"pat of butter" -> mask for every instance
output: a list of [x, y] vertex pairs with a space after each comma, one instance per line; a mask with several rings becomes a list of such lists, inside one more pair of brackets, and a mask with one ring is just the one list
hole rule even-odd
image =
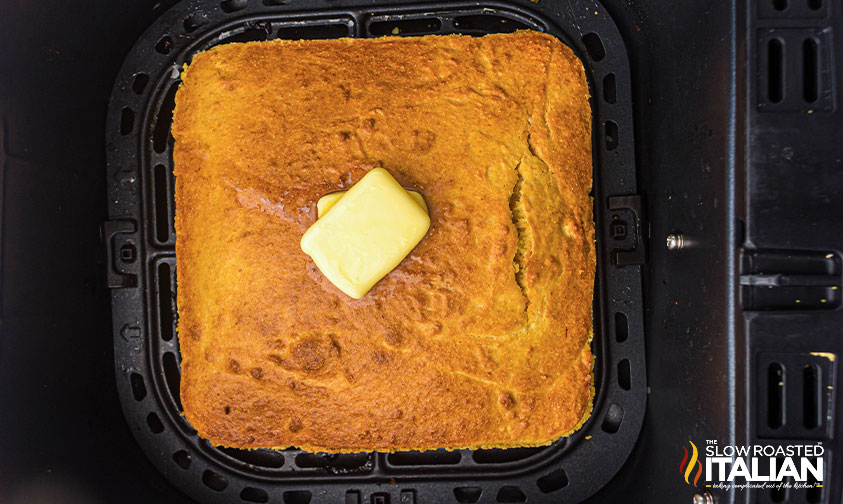
[[364, 296], [378, 281], [395, 268], [423, 238], [430, 226], [430, 219], [426, 212], [388, 172], [381, 168], [374, 168], [334, 203], [330, 212], [325, 212], [304, 234], [301, 240], [301, 249], [313, 259], [320, 271], [337, 287], [352, 298], [358, 299]]
[[[317, 203], [317, 218], [321, 218], [326, 212], [332, 208], [335, 204], [347, 191], [339, 191], [325, 195], [320, 198]], [[423, 209], [427, 214], [428, 208], [421, 194], [415, 191], [407, 190], [407, 192]]]

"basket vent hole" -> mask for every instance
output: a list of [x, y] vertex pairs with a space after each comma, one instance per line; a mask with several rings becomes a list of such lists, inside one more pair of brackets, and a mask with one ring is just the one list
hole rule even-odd
[[155, 166], [153, 175], [155, 214], [155, 224], [156, 238], [159, 242], [164, 243], [168, 242], [170, 238], [171, 213], [170, 210], [172, 200], [169, 181], [169, 170], [163, 165], [160, 164]]
[[133, 130], [135, 117], [135, 111], [128, 107], [124, 107], [121, 112], [120, 131], [121, 135], [127, 135], [131, 134]]
[[819, 57], [818, 45], [815, 39], [810, 38], [803, 41], [803, 97], [806, 102], [811, 103], [815, 102], [818, 97], [818, 79]]
[[283, 493], [283, 500], [285, 504], [309, 504], [313, 495], [310, 491], [302, 490], [296, 490], [294, 491], [287, 491]]
[[630, 390], [631, 384], [630, 363], [628, 359], [624, 359], [619, 361], [617, 367], [618, 379], [618, 383], [621, 388], [625, 390]]
[[269, 497], [267, 492], [262, 489], [251, 487], [245, 487], [240, 493], [240, 499], [246, 502], [257, 503], [265, 503], [269, 501]]
[[303, 452], [295, 457], [295, 465], [301, 468], [332, 468], [341, 470], [344, 472], [364, 468], [369, 465], [371, 459], [369, 454], [365, 453], [338, 454], [316, 453], [307, 453]]
[[768, 399], [768, 414], [767, 416], [768, 426], [773, 429], [778, 429], [784, 425], [785, 386], [785, 370], [782, 364], [775, 362], [769, 365], [767, 371]]
[[288, 5], [290, 2], [290, 0], [262, 0], [262, 4], [265, 6], [269, 7], [273, 6]]
[[207, 487], [215, 491], [220, 492], [226, 489], [228, 485], [228, 481], [222, 476], [210, 470], [204, 470], [202, 477], [202, 483]]
[[266, 449], [244, 450], [233, 448], [219, 448], [220, 451], [233, 458], [247, 464], [259, 467], [276, 469], [284, 466], [284, 456], [279, 452]]
[[624, 411], [620, 405], [614, 403], [609, 406], [601, 427], [603, 431], [612, 434], [618, 431], [623, 419]]
[[165, 55], [169, 54], [172, 50], [174, 45], [173, 39], [169, 35], [165, 35], [157, 42], [155, 46], [155, 50], [159, 53]]
[[458, 32], [468, 34], [475, 33], [479, 34], [496, 33], [510, 33], [520, 29], [527, 29], [530, 27], [520, 22], [501, 16], [500, 15], [480, 15], [475, 15], [459, 16], [454, 19], [454, 26]]
[[147, 424], [151, 432], [155, 434], [161, 434], [164, 430], [164, 426], [157, 414], [151, 411], [146, 418]]
[[144, 91], [149, 81], [149, 75], [141, 72], [136, 74], [133, 79], [132, 88], [135, 94], [141, 95]]
[[782, 11], [786, 9], [788, 5], [788, 1], [786, 0], [772, 0], [773, 8], [778, 11]]
[[421, 18], [396, 21], [383, 21], [373, 22], [368, 26], [370, 34], [375, 36], [394, 35], [411, 35], [438, 32], [442, 26], [441, 20], [432, 16], [431, 18]]
[[173, 300], [174, 296], [172, 291], [171, 274], [170, 265], [167, 263], [161, 263], [158, 268], [158, 294], [161, 338], [165, 341], [172, 341], [174, 334]]
[[499, 503], [515, 503], [526, 502], [527, 498], [523, 491], [518, 486], [505, 486], [500, 489], [495, 500]]
[[783, 99], [784, 71], [784, 63], [783, 44], [781, 40], [777, 39], [771, 39], [768, 43], [767, 65], [768, 79], [768, 98], [770, 102], [777, 103]]
[[435, 450], [437, 451], [415, 452], [399, 452], [388, 454], [387, 459], [389, 463], [398, 466], [433, 465], [445, 465], [456, 464], [460, 462], [462, 457], [461, 453], [456, 451]]
[[195, 13], [184, 20], [183, 25], [184, 28], [187, 33], [190, 33], [196, 30], [205, 24], [208, 20], [207, 16], [203, 13]]
[[271, 33], [272, 29], [270, 23], [257, 23], [259, 24], [249, 25], [244, 29], [228, 37], [223, 40], [224, 43], [243, 42], [266, 41]]
[[342, 37], [346, 37], [350, 35], [350, 26], [343, 24], [327, 24], [325, 25], [315, 25], [285, 26], [278, 29], [277, 34], [277, 38], [285, 40], [295, 40], [306, 39], [310, 40], [323, 39], [332, 39]]
[[615, 336], [617, 342], [621, 343], [627, 340], [628, 336], [628, 320], [625, 314], [620, 312], [616, 312], [614, 317], [615, 323]]
[[819, 10], [823, 7], [823, 3], [822, 0], [808, 0], [808, 5], [811, 10]]
[[820, 425], [821, 409], [821, 389], [820, 368], [815, 364], [808, 364], [803, 369], [803, 419], [804, 427], [809, 430], [815, 429]]
[[598, 62], [602, 60], [606, 55], [604, 46], [599, 36], [595, 33], [589, 33], [582, 38], [587, 50], [593, 61]]
[[530, 457], [543, 450], [543, 447], [537, 447], [533, 448], [522, 448], [500, 449], [482, 449], [473, 451], [472, 456], [473, 461], [481, 464], [496, 463], [504, 463], [522, 460]]
[[242, 10], [246, 8], [248, 4], [248, 0], [225, 0], [220, 3], [220, 8], [226, 13], [231, 13]]
[[360, 504], [361, 501], [360, 496], [360, 492], [355, 490], [346, 491], [344, 504]]
[[614, 73], [609, 73], [604, 77], [603, 82], [603, 96], [605, 101], [610, 104], [615, 104], [617, 99], [616, 90], [616, 78]]
[[167, 352], [162, 356], [163, 368], [166, 382], [171, 395], [180, 412], [182, 408], [180, 398], [180, 373], [178, 364], [174, 352]]
[[191, 458], [189, 454], [185, 450], [181, 450], [174, 453], [172, 457], [175, 463], [182, 469], [186, 470], [190, 467], [191, 463]]
[[172, 84], [162, 102], [157, 116], [152, 134], [153, 146], [154, 151], [158, 153], [164, 153], [168, 145], [172, 145], [173, 140], [170, 134], [170, 129], [172, 121], [172, 115], [175, 104], [175, 97], [178, 87], [178, 82]]
[[479, 487], [456, 487], [453, 491], [457, 502], [461, 504], [472, 504], [478, 502], [482, 494], [482, 489]]
[[612, 151], [616, 149], [618, 145], [618, 128], [617, 124], [613, 121], [607, 121], [605, 124], [605, 146], [608, 151]]
[[561, 468], [544, 476], [537, 480], [537, 485], [543, 493], [550, 493], [566, 487], [570, 483], [564, 470]]
[[130, 382], [133, 396], [136, 401], [141, 401], [146, 397], [147, 393], [143, 377], [137, 373], [131, 373], [130, 378]]

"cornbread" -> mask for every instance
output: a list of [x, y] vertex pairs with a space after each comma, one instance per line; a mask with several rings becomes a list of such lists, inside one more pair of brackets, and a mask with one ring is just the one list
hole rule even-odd
[[[255, 42], [223, 45], [194, 56], [177, 94], [173, 126], [176, 197], [178, 336], [182, 356], [181, 397], [185, 418], [212, 444], [243, 448], [296, 446], [309, 451], [346, 452], [546, 445], [578, 428], [590, 414], [593, 393], [591, 341], [595, 258], [591, 192], [591, 119], [584, 67], [569, 48], [547, 34], [523, 31], [505, 35]], [[430, 231], [411, 253], [361, 299], [350, 299], [331, 284], [298, 246], [304, 232], [317, 220], [316, 203], [324, 194], [347, 189], [375, 167], [385, 167], [403, 187], [420, 192], [429, 206]]]

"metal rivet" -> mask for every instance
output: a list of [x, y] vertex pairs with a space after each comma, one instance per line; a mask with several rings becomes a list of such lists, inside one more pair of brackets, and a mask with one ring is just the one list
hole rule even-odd
[[681, 250], [684, 246], [684, 235], [681, 233], [675, 233], [667, 236], [666, 245], [668, 250]]
[[714, 498], [710, 492], [705, 492], [701, 494], [695, 494], [693, 498], [693, 504], [714, 504]]

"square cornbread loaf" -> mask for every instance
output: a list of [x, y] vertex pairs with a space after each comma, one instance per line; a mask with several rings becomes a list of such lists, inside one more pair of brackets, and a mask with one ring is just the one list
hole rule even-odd
[[[228, 44], [197, 55], [183, 74], [174, 115], [179, 339], [182, 356], [181, 398], [187, 420], [212, 444], [244, 448], [296, 446], [306, 450], [334, 452], [545, 445], [577, 429], [589, 415], [593, 396], [591, 340], [595, 259], [592, 208], [591, 119], [588, 88], [582, 64], [568, 47], [549, 35], [524, 31], [480, 38], [447, 36]], [[385, 167], [403, 187], [420, 192], [429, 206], [430, 231], [408, 256], [359, 300], [350, 299], [328, 281], [298, 246], [303, 234], [317, 219], [316, 201], [325, 194], [347, 189], [374, 167]]]

